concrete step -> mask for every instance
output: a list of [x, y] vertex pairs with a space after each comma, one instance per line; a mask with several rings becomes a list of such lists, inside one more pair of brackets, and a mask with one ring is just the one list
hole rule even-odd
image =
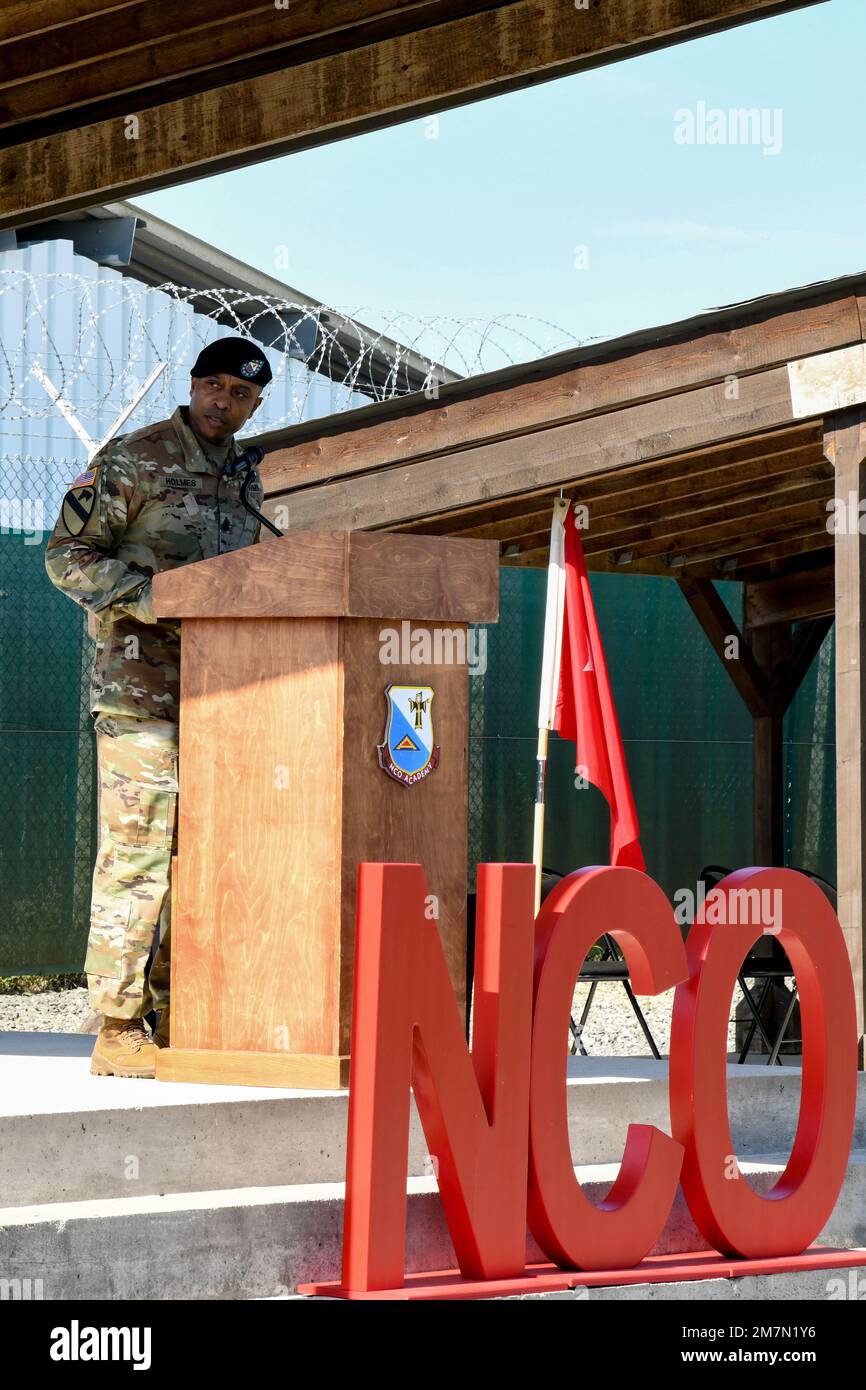
[[[88, 1061], [94, 1038], [77, 1034], [9, 1033], [0, 1036], [0, 1200], [2, 1207], [170, 1194], [341, 1182], [345, 1169], [347, 1093], [197, 1085], [89, 1076]], [[573, 1161], [581, 1165], [619, 1162], [629, 1122], [653, 1123], [668, 1131], [667, 1064], [647, 1058], [570, 1058], [568, 1100]], [[728, 1068], [729, 1105], [734, 1146], [740, 1156], [782, 1151], [793, 1142], [799, 1101], [800, 1069], [733, 1065]], [[420, 1125], [413, 1113], [409, 1149], [410, 1174], [420, 1177], [432, 1171]], [[866, 1148], [866, 1075], [859, 1075], [856, 1146]]]
[[[344, 1194], [342, 1183], [321, 1183], [65, 1202], [0, 1210], [0, 1279], [28, 1281], [43, 1299], [217, 1299], [271, 1298], [292, 1295], [298, 1282], [339, 1278]], [[454, 1267], [455, 1259], [433, 1178], [411, 1178], [409, 1184], [407, 1271]], [[839, 1204], [819, 1241], [832, 1246], [866, 1247], [866, 1150], [854, 1153]], [[655, 1253], [706, 1249], [679, 1197]], [[595, 1201], [603, 1199], [617, 1171], [613, 1165], [580, 1165], [576, 1173]], [[742, 1163], [748, 1180], [765, 1191], [782, 1171], [784, 1159], [772, 1156]], [[526, 1249], [529, 1262], [543, 1258], [531, 1238]]]

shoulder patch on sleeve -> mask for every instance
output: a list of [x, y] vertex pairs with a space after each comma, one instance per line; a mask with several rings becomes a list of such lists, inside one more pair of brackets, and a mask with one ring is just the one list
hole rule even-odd
[[94, 485], [98, 476], [99, 465], [93, 465], [84, 471], [68, 485], [71, 488], [90, 486]]
[[96, 490], [94, 484], [80, 485], [76, 484], [71, 487], [64, 497], [61, 514], [63, 524], [69, 536], [75, 537], [83, 531], [94, 509], [96, 498]]

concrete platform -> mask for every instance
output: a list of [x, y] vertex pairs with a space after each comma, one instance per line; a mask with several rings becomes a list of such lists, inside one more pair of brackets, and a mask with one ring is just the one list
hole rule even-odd
[[[347, 1093], [184, 1084], [90, 1076], [88, 1068], [94, 1037], [75, 1034], [7, 1033], [0, 1038], [0, 1201], [5, 1206], [241, 1187], [338, 1182], [344, 1178]], [[578, 1165], [619, 1161], [629, 1122], [652, 1123], [669, 1130], [666, 1062], [637, 1058], [570, 1058], [568, 1090], [572, 1156]], [[731, 1065], [728, 1072], [729, 1105], [735, 1149], [744, 1154], [781, 1151], [792, 1143], [799, 1100], [800, 1069]], [[420, 1177], [432, 1171], [421, 1128], [413, 1112], [410, 1140], [410, 1173]], [[866, 1148], [866, 1076], [860, 1078], [855, 1144]]]
[[[340, 1278], [344, 1188], [340, 1183], [188, 1193], [161, 1197], [134, 1197], [0, 1209], [0, 1278], [39, 1281], [44, 1299], [247, 1299], [293, 1294], [298, 1283]], [[433, 1178], [409, 1180], [407, 1271], [454, 1267], [455, 1258]], [[823, 1244], [861, 1248], [866, 1245], [866, 1151], [854, 1156], [837, 1210], [819, 1240]], [[706, 1248], [679, 1196], [655, 1253], [677, 1253]], [[616, 1167], [606, 1165], [578, 1168], [577, 1175], [596, 1202], [608, 1192]], [[784, 1164], [758, 1159], [742, 1165], [757, 1188], [770, 1187]], [[532, 1239], [527, 1239], [527, 1261], [544, 1259]], [[859, 1274], [866, 1295], [866, 1273]]]
[[[6, 1033], [0, 1044], [0, 1278], [28, 1280], [44, 1299], [191, 1299], [293, 1297], [297, 1283], [340, 1276], [347, 1093], [188, 1085], [91, 1077], [88, 1070], [92, 1036]], [[579, 1177], [595, 1200], [603, 1198], [614, 1179], [628, 1123], [649, 1122], [669, 1130], [666, 1063], [645, 1059], [588, 1058], [569, 1061], [568, 1100], [573, 1156]], [[763, 1189], [775, 1182], [794, 1133], [800, 1093], [799, 1069], [732, 1065], [727, 1075], [734, 1144], [750, 1182]], [[414, 1115], [411, 1129], [407, 1269], [449, 1268], [454, 1258], [421, 1128]], [[845, 1187], [822, 1241], [837, 1246], [866, 1247], [866, 1076], [859, 1077], [856, 1146]], [[679, 1297], [828, 1297], [825, 1276], [817, 1293], [781, 1293], [777, 1274], [764, 1292], [744, 1294], [739, 1280], [723, 1281], [716, 1295], [702, 1280], [686, 1288]], [[679, 1197], [656, 1252], [706, 1249]], [[640, 1296], [631, 1290], [593, 1290], [592, 1298]], [[527, 1259], [538, 1260], [541, 1252], [528, 1239]], [[669, 1286], [646, 1297], [674, 1297]]]

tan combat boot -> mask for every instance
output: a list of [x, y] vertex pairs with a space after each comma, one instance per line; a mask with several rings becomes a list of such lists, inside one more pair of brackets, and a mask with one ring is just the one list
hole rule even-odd
[[166, 1005], [160, 1012], [158, 1025], [152, 1036], [153, 1040], [157, 1047], [161, 1048], [170, 1046], [170, 1006]]
[[156, 1073], [156, 1059], [157, 1049], [146, 1029], [142, 1018], [126, 1019], [105, 1016], [92, 1053], [91, 1074], [136, 1078], [154, 1078]]

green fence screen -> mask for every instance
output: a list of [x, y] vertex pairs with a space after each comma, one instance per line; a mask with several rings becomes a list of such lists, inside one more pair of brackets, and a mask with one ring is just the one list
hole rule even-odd
[[80, 972], [86, 947], [91, 877], [96, 848], [95, 743], [87, 703], [93, 644], [87, 635], [84, 612], [53, 588], [44, 570], [44, 544], [27, 544], [27, 536], [0, 536], [0, 619], [3, 641], [3, 660], [0, 669], [0, 745], [5, 793], [1, 801], [3, 910], [0, 926], [0, 974]]
[[[29, 544], [26, 535], [0, 535], [0, 625], [3, 641], [0, 741], [5, 793], [1, 802], [3, 906], [0, 928], [0, 974], [81, 971], [85, 951], [96, 826], [94, 736], [86, 706], [92, 650], [82, 611], [51, 586], [44, 571], [44, 544]], [[694, 886], [697, 871], [707, 861], [745, 866], [751, 858], [751, 748], [749, 718], [678, 590], [671, 581], [596, 575], [592, 583], [631, 772], [648, 869], [667, 891]], [[487, 628], [487, 669], [470, 679], [470, 886], [478, 861], [529, 860], [531, 853], [536, 725], [545, 573], [502, 569], [501, 622]], [[825, 643], [790, 713], [786, 727], [786, 862], [835, 878], [832, 634]], [[560, 871], [608, 859], [607, 807], [595, 789], [575, 790], [573, 746], [552, 737], [545, 860]], [[737, 586], [723, 586], [736, 616]]]
[[[751, 863], [751, 722], [746, 710], [680, 592], [672, 580], [596, 574], [590, 579], [635, 796], [647, 869], [671, 896], [677, 888], [694, 888], [700, 867], [710, 862], [737, 867]], [[531, 860], [538, 695], [547, 572], [501, 569], [501, 622], [487, 628], [487, 670], [471, 679], [470, 794], [470, 851], [472, 863]], [[833, 636], [831, 631], [790, 710], [785, 727], [786, 864], [817, 871], [835, 882], [835, 778], [833, 698]], [[563, 871], [609, 860], [609, 817], [605, 800], [594, 788], [574, 789], [574, 745], [550, 736], [545, 865]], [[728, 584], [718, 586], [734, 617], [741, 621], [741, 586]]]

